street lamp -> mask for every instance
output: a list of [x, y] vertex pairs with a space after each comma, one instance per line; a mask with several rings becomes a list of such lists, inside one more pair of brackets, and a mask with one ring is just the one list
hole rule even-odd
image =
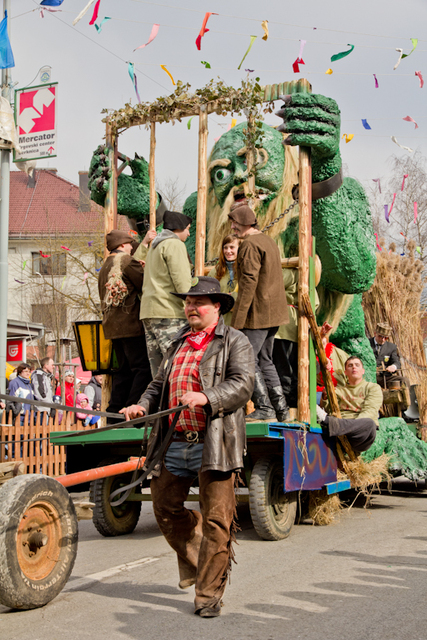
[[119, 369], [117, 358], [112, 346], [112, 341], [105, 338], [101, 320], [73, 322], [73, 327], [80, 359], [83, 370], [92, 372], [92, 375], [113, 373]]

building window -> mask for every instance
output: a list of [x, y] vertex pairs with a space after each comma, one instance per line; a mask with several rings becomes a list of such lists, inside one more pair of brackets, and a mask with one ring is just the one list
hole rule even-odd
[[38, 272], [43, 276], [62, 276], [66, 275], [66, 255], [62, 253], [49, 256], [50, 257], [43, 257], [38, 253], [32, 252], [32, 274], [36, 276]]
[[48, 330], [55, 331], [58, 333], [64, 333], [67, 328], [67, 306], [62, 304], [45, 303], [47, 304], [32, 304], [32, 322], [43, 324]]

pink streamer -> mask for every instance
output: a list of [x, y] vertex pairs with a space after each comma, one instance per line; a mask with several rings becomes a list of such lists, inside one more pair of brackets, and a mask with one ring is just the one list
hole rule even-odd
[[417, 207], [417, 203], [415, 200], [414, 205], [414, 224], [416, 224], [418, 214]]
[[415, 75], [419, 78], [420, 84], [419, 88], [422, 88], [424, 86], [424, 82], [422, 74], [420, 71], [415, 71]]
[[56, 8], [47, 7], [43, 6], [44, 7], [40, 8], [40, 18], [44, 18], [44, 11], [54, 12], [61, 11], [62, 11], [62, 9]]
[[306, 43], [306, 40], [300, 40], [300, 48], [298, 58], [301, 59], [302, 57], [304, 47]]
[[394, 193], [393, 196], [393, 198], [389, 213], [390, 216], [395, 202], [396, 197], [396, 193]]
[[405, 190], [404, 189], [405, 181], [407, 177], [408, 179], [409, 174], [404, 174], [401, 188], [401, 191]]
[[375, 88], [379, 88], [379, 84], [377, 79], [376, 74], [373, 74], [375, 81]]
[[95, 5], [93, 15], [89, 25], [93, 25], [97, 19], [98, 17], [98, 15], [100, 3], [101, 0], [97, 0], [96, 4]]
[[411, 122], [415, 124], [415, 129], [419, 128], [418, 127], [418, 125], [412, 117], [408, 116], [407, 116], [403, 118], [401, 118], [405, 121]]
[[153, 25], [148, 41], [144, 44], [140, 46], [135, 49], [134, 50], [145, 48], [148, 45], [154, 40], [158, 33], [160, 24], [153, 24]]
[[374, 233], [374, 235], [376, 239], [376, 246], [379, 251], [382, 251], [382, 249], [378, 242], [378, 234], [376, 233]]
[[87, 272], [85, 272], [83, 278], [83, 282], [85, 282], [87, 280], [89, 273]]
[[60, 248], [66, 250], [66, 251], [70, 251], [71, 250], [67, 247], [63, 245], [62, 244]]

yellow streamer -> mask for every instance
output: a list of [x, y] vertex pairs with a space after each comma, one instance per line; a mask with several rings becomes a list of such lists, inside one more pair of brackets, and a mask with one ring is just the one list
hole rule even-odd
[[264, 31], [264, 36], [262, 36], [263, 41], [267, 41], [269, 34], [268, 26], [268, 22], [269, 21], [265, 20], [261, 22], [261, 26]]
[[233, 118], [231, 122], [231, 128], [235, 127], [237, 123], [237, 119], [235, 119]]
[[329, 75], [333, 74], [333, 70], [330, 68], [324, 73]]
[[165, 65], [160, 65], [160, 66], [167, 74], [170, 78], [173, 84], [173, 85], [177, 85], [176, 84], [172, 75], [168, 70]]
[[345, 132], [342, 136], [342, 138], [345, 138], [345, 142], [348, 143], [353, 139], [354, 135], [355, 134], [345, 134]]

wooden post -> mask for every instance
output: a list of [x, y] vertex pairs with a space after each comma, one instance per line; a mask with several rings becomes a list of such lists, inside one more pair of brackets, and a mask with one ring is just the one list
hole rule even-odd
[[156, 146], [155, 127], [155, 123], [153, 120], [150, 124], [150, 146], [149, 169], [149, 182], [150, 204], [149, 216], [150, 230], [156, 230], [156, 217], [157, 195], [155, 187], [155, 152]]
[[205, 243], [206, 241], [206, 213], [207, 191], [207, 150], [208, 128], [208, 119], [206, 106], [201, 106], [199, 114], [199, 134], [198, 157], [198, 175], [197, 198], [196, 244], [195, 255], [195, 276], [204, 276]]
[[[252, 195], [251, 201], [254, 198], [256, 190], [255, 185], [255, 164], [254, 147], [247, 144], [246, 147], [246, 159], [248, 178], [248, 187], [249, 191]], [[254, 122], [254, 116], [249, 114], [248, 121], [248, 139], [250, 139], [253, 130], [255, 125]]]
[[[301, 311], [303, 307], [302, 295], [309, 295], [309, 259], [311, 252], [312, 241], [311, 232], [311, 177], [310, 148], [300, 147], [299, 152], [299, 271], [298, 294], [298, 306]], [[298, 321], [298, 419], [302, 422], [310, 423], [309, 386], [309, 343], [308, 320], [300, 311]]]
[[[115, 134], [113, 133], [111, 125], [107, 122], [106, 129], [106, 144], [107, 144], [111, 170], [111, 176], [109, 185], [109, 189], [106, 195], [104, 210], [104, 232], [105, 236], [114, 229], [117, 229], [117, 139]], [[109, 252], [107, 251], [105, 239], [104, 237], [104, 259], [108, 256]]]

